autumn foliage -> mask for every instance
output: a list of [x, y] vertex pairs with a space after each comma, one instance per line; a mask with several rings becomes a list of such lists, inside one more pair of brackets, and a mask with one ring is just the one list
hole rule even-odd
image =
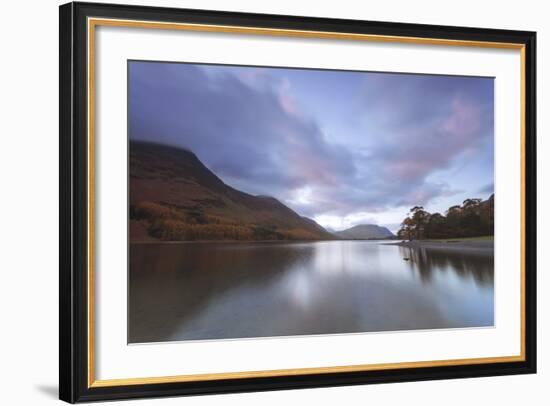
[[150, 236], [156, 239], [164, 241], [228, 240], [241, 241], [268, 240], [317, 240], [318, 236], [305, 230], [297, 229], [282, 229], [275, 226], [270, 226], [251, 224], [240, 224], [234, 221], [218, 216], [211, 216], [193, 212], [189, 213], [163, 204], [152, 202], [141, 202], [130, 206], [130, 219], [144, 223]]
[[422, 239], [437, 239], [488, 236], [494, 235], [494, 194], [488, 199], [484, 201], [480, 199], [466, 199], [462, 205], [456, 205], [451, 207], [447, 210], [445, 215], [438, 213], [430, 213], [424, 210], [423, 206], [416, 206], [411, 209], [408, 215], [401, 224], [401, 228], [398, 232], [398, 237], [409, 240]]

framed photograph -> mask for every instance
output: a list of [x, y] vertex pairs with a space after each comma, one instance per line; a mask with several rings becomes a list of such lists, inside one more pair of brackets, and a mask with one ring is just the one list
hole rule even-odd
[[314, 387], [530, 373], [536, 372], [536, 285], [535, 32], [82, 3], [68, 3], [60, 7], [60, 399], [70, 402]]

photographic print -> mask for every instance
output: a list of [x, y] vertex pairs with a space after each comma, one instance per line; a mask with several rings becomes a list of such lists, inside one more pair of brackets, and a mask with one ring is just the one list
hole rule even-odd
[[274, 390], [536, 373], [536, 32], [140, 6], [70, 3], [60, 6], [59, 334], [59, 398], [68, 402]]
[[128, 64], [129, 184], [129, 296], [128, 343], [156, 342], [489, 327], [494, 325], [494, 78], [438, 75], [178, 63], [130, 60]]

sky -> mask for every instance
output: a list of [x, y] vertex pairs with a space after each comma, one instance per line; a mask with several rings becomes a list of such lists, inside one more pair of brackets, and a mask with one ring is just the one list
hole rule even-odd
[[332, 230], [342, 230], [358, 224], [379, 224], [395, 232], [411, 207], [421, 204], [427, 211], [445, 213], [447, 208], [469, 198], [487, 198], [494, 189], [494, 78], [257, 67], [130, 61], [129, 66], [129, 135], [131, 139], [151, 141], [189, 149], [210, 169], [228, 185], [251, 194], [273, 196], [297, 212]]

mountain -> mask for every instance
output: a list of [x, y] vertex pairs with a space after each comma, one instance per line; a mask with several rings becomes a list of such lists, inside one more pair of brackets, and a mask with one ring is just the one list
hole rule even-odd
[[195, 154], [187, 150], [169, 146], [139, 141], [130, 141], [130, 191], [129, 195], [130, 209], [130, 241], [162, 240], [167, 241], [202, 240], [321, 240], [335, 238], [313, 220], [301, 216], [273, 197], [265, 196], [254, 196], [235, 189], [226, 184], [202, 163]]
[[366, 224], [362, 225], [358, 225], [342, 231], [335, 232], [334, 234], [339, 237], [345, 239], [384, 239], [393, 238], [394, 234], [390, 230], [385, 227], [380, 226], [371, 224]]

